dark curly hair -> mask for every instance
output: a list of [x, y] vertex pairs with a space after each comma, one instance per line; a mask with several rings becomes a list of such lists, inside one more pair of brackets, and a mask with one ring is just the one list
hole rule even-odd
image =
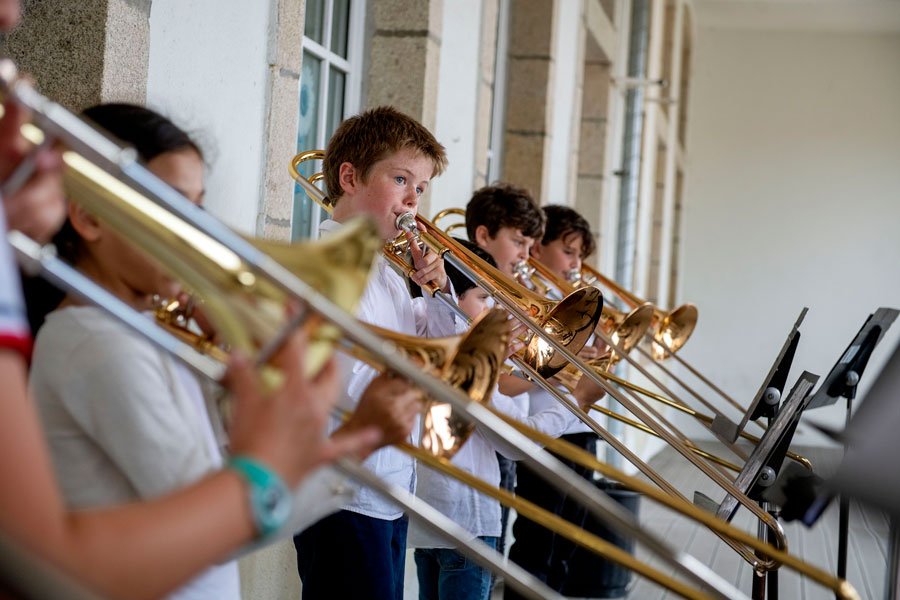
[[[140, 160], [146, 163], [163, 154], [191, 148], [202, 158], [203, 152], [187, 133], [165, 117], [145, 107], [122, 103], [110, 103], [93, 106], [83, 111], [82, 116], [126, 145], [134, 147]], [[33, 332], [37, 332], [47, 314], [56, 308], [66, 295], [43, 279], [22, 276], [23, 286], [30, 325]], [[67, 219], [52, 240], [57, 249], [59, 256], [73, 265], [79, 260], [82, 250], [81, 238]]]
[[475, 242], [475, 232], [479, 226], [485, 226], [492, 239], [502, 227], [507, 227], [520, 230], [523, 235], [540, 240], [544, 232], [545, 218], [540, 207], [527, 190], [508, 183], [497, 183], [475, 191], [466, 208], [466, 228], [470, 240]]
[[575, 210], [566, 206], [558, 205], [543, 206], [543, 211], [546, 218], [546, 225], [541, 243], [545, 245], [558, 239], [563, 239], [573, 234], [579, 235], [582, 240], [582, 260], [590, 255], [596, 250], [596, 243], [587, 220]]

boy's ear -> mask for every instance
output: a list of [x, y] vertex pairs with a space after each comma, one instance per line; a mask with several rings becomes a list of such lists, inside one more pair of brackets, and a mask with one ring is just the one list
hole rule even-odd
[[73, 202], [69, 202], [67, 207], [69, 220], [72, 226], [82, 239], [88, 242], [97, 241], [102, 235], [102, 227], [97, 219], [80, 205]]
[[530, 248], [530, 255], [536, 259], [540, 260], [542, 251], [542, 245], [539, 241], [535, 241]]
[[477, 225], [475, 232], [475, 243], [479, 246], [483, 247], [487, 245], [492, 238], [489, 234], [488, 226], [482, 225]]
[[352, 163], [348, 162], [343, 162], [339, 168], [339, 181], [342, 193], [351, 193], [354, 191], [358, 181], [357, 171]]

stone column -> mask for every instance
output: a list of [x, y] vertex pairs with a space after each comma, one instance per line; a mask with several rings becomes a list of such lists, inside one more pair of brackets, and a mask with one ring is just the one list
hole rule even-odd
[[585, 40], [582, 95], [578, 160], [575, 200], [575, 209], [587, 219], [599, 245], [600, 240], [603, 193], [604, 189], [605, 155], [607, 144], [608, 112], [608, 102], [610, 90], [610, 62], [591, 35], [586, 35]]
[[273, 0], [273, 20], [270, 28], [267, 63], [267, 98], [264, 154], [265, 158], [265, 171], [262, 182], [262, 199], [257, 230], [266, 238], [290, 240], [294, 184], [288, 172], [288, 164], [296, 151], [298, 120], [299, 84], [302, 54], [302, 45], [305, 11], [305, 0]]
[[[443, 7], [443, 0], [381, 0], [369, 3], [372, 29], [369, 66], [364, 83], [366, 97], [364, 103], [368, 108], [384, 105], [390, 105], [418, 120], [431, 131], [435, 131]], [[428, 192], [420, 201], [419, 211], [428, 215], [430, 207]]]
[[368, 4], [371, 11], [373, 30], [370, 47], [370, 67], [367, 74], [366, 86], [367, 90], [366, 107], [390, 105], [417, 119], [431, 131], [435, 129], [443, 0], [381, 0]]
[[552, 90], [555, 0], [518, 0], [511, 4], [511, 18], [509, 36], [508, 80], [506, 102], [506, 126], [504, 138], [503, 180], [527, 188], [538, 200], [542, 192], [545, 175], [545, 154], [549, 151]]
[[122, 101], [137, 103], [145, 103], [148, 67], [150, 26], [149, 21], [151, 0], [80, 0], [76, 2], [61, 2], [49, 0], [25, 0], [22, 24], [8, 36], [8, 51], [21, 70], [33, 77], [44, 94], [70, 109], [77, 111], [99, 102]]

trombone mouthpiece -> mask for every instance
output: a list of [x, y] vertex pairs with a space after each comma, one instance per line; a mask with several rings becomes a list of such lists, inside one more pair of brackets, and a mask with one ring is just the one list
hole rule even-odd
[[398, 230], [416, 233], [418, 230], [414, 214], [409, 211], [398, 216], [395, 222], [395, 226]]
[[580, 282], [582, 278], [582, 274], [580, 269], [572, 269], [566, 272], [566, 280], [571, 283], [576, 283]]
[[534, 289], [531, 279], [535, 272], [535, 269], [530, 266], [527, 261], [517, 261], [513, 267], [514, 275], [521, 283], [530, 289]]

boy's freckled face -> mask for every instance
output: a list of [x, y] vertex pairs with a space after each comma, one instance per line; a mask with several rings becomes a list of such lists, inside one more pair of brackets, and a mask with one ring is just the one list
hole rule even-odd
[[569, 271], [574, 270], [580, 270], [582, 262], [583, 244], [583, 238], [577, 233], [570, 234], [552, 241], [547, 244], [536, 244], [532, 249], [532, 254], [535, 258], [548, 267], [555, 273], [561, 277], [566, 278]]
[[509, 227], [501, 227], [493, 238], [487, 232], [487, 227], [479, 226], [480, 231], [476, 231], [477, 244], [491, 255], [500, 270], [507, 275], [514, 275], [516, 262], [527, 260], [530, 249], [534, 243], [534, 238], [526, 236], [520, 230]]
[[335, 217], [339, 220], [365, 214], [374, 218], [383, 239], [388, 240], [392, 239], [400, 233], [396, 227], [396, 218], [406, 212], [416, 213], [419, 199], [427, 188], [434, 171], [434, 164], [431, 159], [414, 149], [405, 148], [375, 163], [364, 182], [357, 172], [351, 189], [344, 188], [344, 194], [335, 208]]

